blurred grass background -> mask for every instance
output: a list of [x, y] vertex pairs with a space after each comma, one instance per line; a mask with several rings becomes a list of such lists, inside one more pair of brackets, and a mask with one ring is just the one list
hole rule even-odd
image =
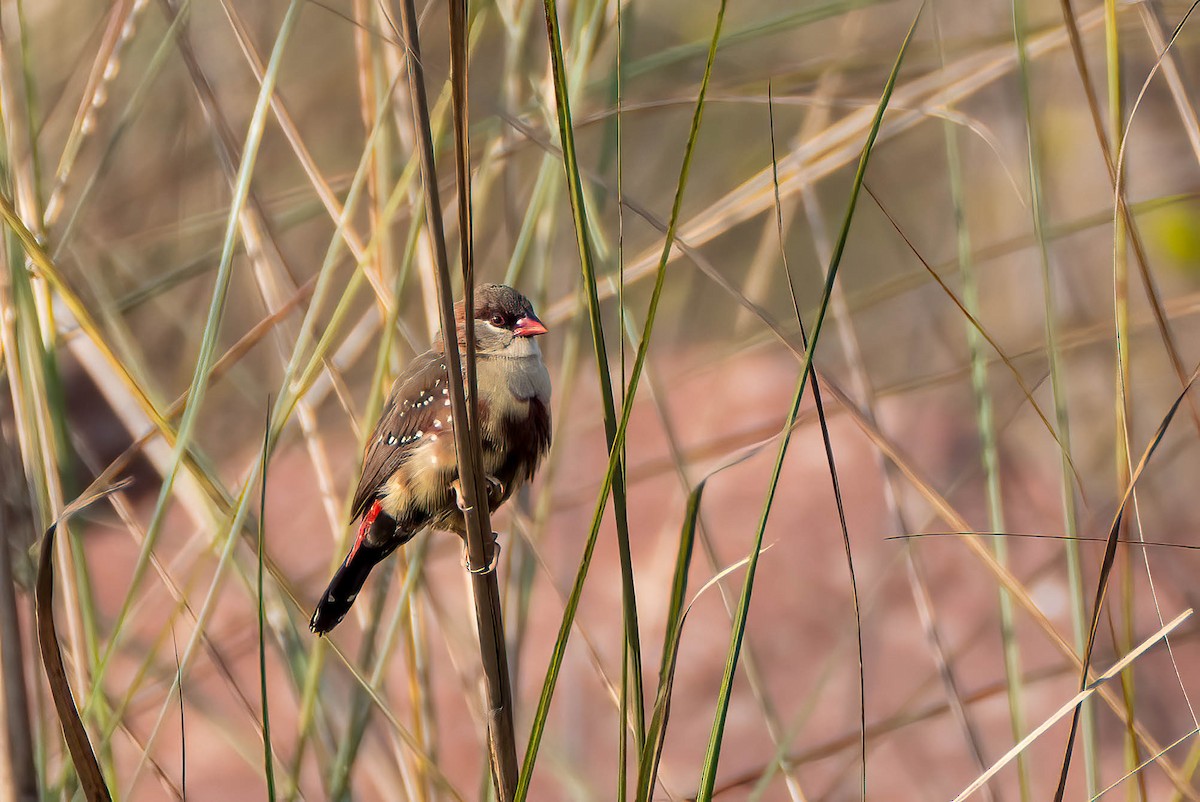
[[[273, 398], [277, 435], [265, 486], [266, 669], [276, 784], [282, 799], [472, 799], [489, 793], [479, 669], [459, 543], [437, 533], [414, 541], [376, 573], [354, 612], [327, 642], [307, 634], [308, 613], [352, 534], [344, 519], [362, 448], [390, 380], [436, 331], [435, 294], [396, 11], [390, 1], [0, 2], [0, 102], [6, 235], [0, 285], [6, 538], [19, 628], [2, 620], [9, 766], [36, 800], [77, 794], [32, 640], [32, 542], [65, 505], [104, 472], [138, 481], [74, 522], [58, 543], [60, 633], [75, 694], [114, 795], [122, 799], [248, 799], [266, 796], [259, 691], [256, 527], [264, 408]], [[1199, 49], [1187, 2], [935, 2], [924, 5], [873, 150], [816, 354], [861, 602], [867, 795], [880, 799], [950, 799], [1075, 694], [1105, 544], [1015, 534], [1105, 538], [1137, 463], [1200, 357]], [[687, 495], [706, 477], [687, 596], [750, 552], [778, 441], [715, 473], [781, 431], [804, 354], [787, 281], [811, 327], [871, 119], [917, 7], [913, 2], [742, 0], [727, 7], [627, 448], [628, 520], [648, 709], [652, 706]], [[523, 749], [607, 460], [604, 407], [593, 365], [541, 3], [507, 0], [470, 6], [474, 255], [480, 280], [510, 282], [530, 296], [552, 332], [541, 340], [555, 381], [555, 447], [536, 484], [497, 516], [519, 749]], [[811, 394], [805, 396], [765, 536], [714, 787], [720, 799], [846, 800], [860, 795], [860, 706], [854, 606], [834, 495]], [[644, 322], [719, 3], [661, 1], [617, 4], [563, 3], [558, 18], [611, 372], [619, 398]], [[1197, 799], [1196, 626], [1190, 621], [1092, 698], [1084, 714], [1064, 798], [1167, 799]], [[631, 789], [638, 756], [618, 711], [624, 664], [621, 568], [613, 522], [604, 521], [530, 784], [530, 799], [623, 799], [620, 743], [628, 736]], [[1102, 671], [1195, 602], [1199, 414], [1188, 398], [1137, 483], [1118, 535], [1167, 545], [1118, 547], [1091, 663]], [[655, 799], [688, 799], [698, 789], [743, 569], [698, 596], [683, 628]], [[446, 8], [420, 5], [422, 45], [450, 235], [454, 238]], [[998, 800], [1052, 798], [1068, 735], [1064, 719], [993, 777], [980, 794]], [[1110, 171], [1120, 151], [1126, 218], [1117, 208]], [[1009, 533], [1007, 537], [888, 537], [964, 531]], [[777, 233], [771, 138], [775, 137], [782, 244]]]

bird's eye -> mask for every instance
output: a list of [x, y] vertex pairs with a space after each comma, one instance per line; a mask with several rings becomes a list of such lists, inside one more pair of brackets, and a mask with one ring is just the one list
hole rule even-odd
[[498, 313], [491, 316], [490, 320], [491, 324], [498, 327], [502, 327], [505, 321], [504, 316]]

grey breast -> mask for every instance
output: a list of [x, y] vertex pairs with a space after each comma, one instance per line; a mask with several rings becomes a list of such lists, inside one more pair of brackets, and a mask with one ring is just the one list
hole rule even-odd
[[515, 397], [521, 400], [528, 400], [535, 397], [543, 403], [547, 403], [550, 398], [551, 390], [549, 374], [542, 360], [537, 357], [527, 357], [519, 360], [519, 366], [510, 372], [508, 379], [509, 389]]

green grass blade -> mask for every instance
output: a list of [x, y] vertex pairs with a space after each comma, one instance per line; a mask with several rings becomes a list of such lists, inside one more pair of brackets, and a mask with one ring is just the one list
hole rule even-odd
[[665, 281], [666, 269], [678, 225], [681, 207], [704, 109], [704, 101], [711, 75], [725, 13], [725, 0], [722, 0], [714, 29], [704, 73], [687, 141], [674, 200], [647, 314], [642, 338], [633, 364], [621, 413], [584, 551], [564, 613], [533, 722], [515, 797], [518, 802], [526, 798], [555, 687], [576, 612], [590, 565], [606, 503], [621, 461], [622, 448], [641, 374], [647, 355], [657, 311]]
[[264, 565], [267, 471], [270, 452], [270, 403], [268, 399], [260, 466], [260, 499], [258, 525], [257, 553], [257, 589], [258, 653], [260, 679], [261, 713], [263, 737], [263, 756], [268, 795], [268, 799], [274, 802], [277, 798], [273, 760], [267, 685], [266, 660], [266, 616], [263, 592], [264, 580]]
[[[1161, 441], [1169, 424], [1181, 403], [1186, 399], [1191, 402], [1189, 391], [1196, 380], [1199, 367], [1184, 382], [1183, 389], [1163, 419], [1137, 466], [1131, 473], [1121, 501], [1109, 531], [1092, 610], [1091, 623], [1081, 661], [1081, 686], [1086, 684], [1097, 632], [1101, 607], [1106, 594], [1123, 523], [1123, 512], [1134, 494], [1135, 486], [1144, 468]], [[1127, 125], [1123, 132], [1115, 161], [1110, 163], [1114, 188], [1114, 217], [1119, 221], [1128, 210], [1123, 201], [1122, 174], [1129, 130]], [[1055, 802], [1060, 802], [1064, 795], [1076, 735], [1081, 721], [1082, 705], [1075, 708], [1061, 767]], [[1130, 124], [1139, 107], [1151, 80], [1157, 72], [1167, 51], [1175, 42], [1183, 26], [1200, 4], [1198, 0], [1191, 4], [1175, 28], [1163, 52], [1159, 56], [1144, 83], [1133, 105], [1130, 117]], [[1126, 382], [1120, 369], [1123, 365], [1122, 350], [1127, 344], [1118, 337], [1118, 388], [1120, 392], [1119, 403], [1124, 404], [1126, 397]], [[1116, 251], [1122, 243], [1120, 237], [1114, 237], [1114, 275], [1119, 276], [1119, 265], [1125, 255]], [[1164, 342], [1176, 370], [1181, 374], [1178, 360], [1169, 337], [1164, 337]], [[1133, 711], [1131, 706], [1126, 729], [1132, 737], [1137, 735]], [[1115, 315], [1120, 335], [1120, 297], [1115, 298]], [[1128, 234], [1131, 241], [1136, 243], [1135, 229], [1130, 226], [1121, 230]], [[1157, 314], [1159, 305], [1156, 295], [1151, 291], [1151, 300]], [[1130, 702], [1131, 693], [1122, 682], [1126, 694], [1126, 703]], [[1122, 446], [1128, 457], [1129, 447], [1127, 440]], [[1132, 749], [1136, 761], [1138, 755], [1135, 741]], [[1144, 269], [1145, 265], [1138, 250], [1140, 266]], [[1120, 422], [1125, 423], [1123, 408]], [[1152, 284], [1147, 281], [1147, 288], [1153, 290]], [[1195, 415], [1196, 410], [1194, 403], [1191, 408]], [[1102, 129], [1099, 137], [1104, 141]], [[1171, 659], [1178, 675], [1172, 654]]]
[[[989, 526], [995, 531], [1005, 531], [1005, 524], [999, 448], [994, 416], [994, 401], [988, 382], [987, 359], [984, 348], [986, 339], [977, 326], [968, 321], [966, 328], [971, 380], [980, 445]], [[971, 236], [966, 221], [964, 181], [957, 129], [947, 121], [943, 126], [952, 203], [954, 207], [957, 233], [956, 242], [964, 307], [973, 319], [978, 319], [980, 305], [977, 273], [971, 255]], [[1000, 627], [1003, 647], [1010, 720], [1015, 741], [1024, 736], [1023, 707], [1023, 684], [1018, 643], [1016, 637], [1011, 596], [1005, 588], [999, 588]], [[1017, 771], [1023, 800], [1029, 800], [1028, 764], [1024, 754], [1017, 757]], [[1001, 538], [994, 542], [993, 549], [998, 563], [1007, 564], [1007, 543]]]
[[639, 802], [649, 802], [655, 783], [663, 745], [684, 618], [687, 585], [703, 493], [706, 485], [702, 480], [689, 494], [676, 557], [667, 611], [658, 687], [645, 742], [639, 762], [635, 799]]
[[[824, 403], [822, 397], [817, 372], [810, 362], [808, 371], [812, 384], [813, 397], [837, 510], [840, 530], [848, 571], [854, 616], [857, 653], [860, 744], [860, 799], [865, 802], [867, 790], [867, 743], [865, 667], [860, 598], [844, 504]], [[807, 349], [809, 343], [791, 269], [788, 262], [779, 189], [772, 89], [768, 84], [768, 105], [774, 203], [774, 216], [781, 260], [793, 310], [801, 337], [802, 348]]]
[[[1197, 378], [1197, 373], [1193, 373], [1182, 391], [1177, 397], [1161, 421], [1130, 478], [1109, 530], [1092, 609], [1091, 622], [1083, 656], [1080, 685], [1081, 691], [1088, 686], [1088, 672], [1100, 621], [1101, 608], [1107, 592], [1109, 580], [1115, 561], [1125, 511], [1134, 489], [1146, 466], [1161, 443], [1172, 420]], [[1081, 706], [1077, 705], [1074, 710], [1055, 797], [1056, 802], [1061, 802], [1064, 795], [1075, 738], [1080, 722]]]
[[[615, 62], [613, 70], [613, 89], [616, 112], [613, 125], [617, 189], [616, 204], [618, 217], [617, 248], [618, 289], [617, 302], [620, 335], [624, 334], [626, 308], [624, 280], [624, 180], [622, 52], [626, 46], [626, 37], [622, 1], [617, 0]], [[635, 733], [636, 749], [644, 749], [646, 743], [644, 701], [640, 652], [631, 654], [631, 639], [627, 637], [624, 644], [622, 685], [619, 703], [620, 727], [619, 755], [617, 776], [618, 790], [618, 802], [625, 802], [628, 794], [628, 768], [629, 752], [625, 729], [629, 716], [629, 691], [631, 682], [636, 683], [638, 713]], [[626, 337], [619, 336], [619, 374], [621, 378], [621, 404], [625, 402], [626, 350]], [[624, 489], [628, 465], [628, 451], [623, 444], [619, 478], [617, 484]], [[627, 535], [621, 552], [622, 568], [630, 577], [629, 587], [632, 591], [632, 566], [627, 573], [623, 568], [629, 554]], [[634, 610], [632, 632], [637, 635], [636, 609]], [[601, 149], [601, 166], [604, 162], [605, 149]], [[630, 677], [631, 663], [635, 669], [633, 678]]]
[[[1127, 391], [1131, 376], [1129, 341], [1129, 288], [1128, 240], [1125, 218], [1118, 213], [1114, 218], [1113, 247], [1114, 260], [1113, 269], [1116, 367], [1114, 376], [1116, 395], [1114, 436], [1117, 489], [1123, 491], [1128, 482], [1131, 466], [1129, 448], [1130, 401]], [[1115, 0], [1104, 0], [1105, 27], [1106, 79], [1108, 98], [1108, 142], [1119, 142], [1123, 140], [1124, 115], [1119, 34]], [[1121, 565], [1122, 625], [1117, 634], [1117, 647], [1120, 652], [1130, 651], [1134, 642], [1134, 625], [1133, 560], [1124, 560]], [[1125, 729], [1127, 770], [1133, 771], [1143, 760], [1131, 719]], [[1136, 710], [1133, 671], [1124, 671], [1120, 677], [1120, 688], [1129, 710]], [[1085, 767], [1094, 769], [1094, 733], [1086, 731], [1089, 723], [1081, 720], [1084, 727]], [[1096, 796], [1095, 770], [1088, 770], [1086, 774], [1088, 796]], [[1142, 799], [1148, 799], [1144, 773], [1137, 772], [1137, 786]], [[1123, 181], [1123, 176], [1117, 171], [1116, 180], [1118, 187]], [[1153, 580], [1147, 563], [1148, 578], [1153, 589]], [[1135, 520], [1137, 501], [1135, 496]]]
[[[826, 2], [807, 4], [799, 10], [789, 11], [766, 20], [749, 24], [729, 32], [724, 38], [726, 44], [731, 45], [755, 41], [764, 36], [806, 26], [859, 9], [882, 4], [885, 0], [826, 0]], [[664, 49], [630, 63], [627, 69], [627, 77], [631, 79], [671, 66], [692, 58], [696, 58], [705, 53], [706, 42], [697, 41]]]
[[202, 406], [230, 287], [240, 211], [248, 195], [259, 145], [264, 133], [270, 98], [279, 70], [286, 44], [304, 5], [300, 0], [292, 0], [281, 24], [276, 38], [267, 72], [250, 123], [228, 219], [217, 277], [189, 391], [189, 398], [178, 428], [170, 466], [164, 477], [146, 533], [145, 547], [141, 550], [129, 581], [129, 591], [118, 616], [113, 638], [97, 672], [101, 676], [109, 658], [114, 654], [121, 627], [132, 606], [134, 594], [149, 564], [150, 555], [160, 530], [176, 478]]
[[[419, 218], [415, 217], [410, 223], [404, 255], [396, 280], [393, 305], [385, 320], [383, 336], [377, 350], [374, 373], [371, 384], [372, 391], [363, 414], [363, 421], [377, 419], [383, 404], [389, 370], [389, 355], [400, 307], [399, 298], [412, 267], [419, 228]], [[331, 770], [330, 798], [335, 800], [343, 799], [348, 790], [350, 768], [356, 758], [371, 712], [370, 700], [361, 690], [356, 689], [351, 701], [352, 717], [348, 735], [339, 747], [334, 764]], [[420, 572], [427, 539], [422, 538], [414, 550], [405, 583], [406, 593]], [[380, 622], [378, 615], [372, 619], [364, 638], [364, 658], [369, 659], [374, 648]], [[297, 787], [301, 763], [297, 760], [292, 769], [292, 789]], [[379, 678], [373, 675], [372, 682], [378, 684]]]
[[186, 800], [187, 766], [187, 754], [186, 725], [183, 681], [179, 658], [178, 643], [172, 630], [172, 639], [173, 653], [176, 669], [176, 679], [179, 689], [178, 695], [180, 723], [180, 796]]
[[804, 362], [787, 418], [784, 436], [780, 443], [763, 509], [761, 513], [747, 567], [733, 627], [733, 631], [712, 729], [696, 796], [697, 802], [707, 802], [712, 798], [732, 688], [733, 677], [745, 631], [758, 560], [792, 431], [812, 364], [812, 360], [829, 304], [830, 295], [846, 245], [870, 155], [902, 64], [923, 8], [922, 4], [909, 28], [886, 83], [863, 149], [853, 183], [846, 213], [832, 254], [823, 289], [821, 303], [814, 321], [812, 335], [806, 348]]
[[[597, 284], [586, 202], [576, 153], [568, 89], [556, 0], [544, 0], [545, 16], [555, 91], [557, 119], [576, 237], [601, 394], [607, 444], [610, 451], [616, 449], [617, 417], [604, 332], [600, 314]], [[633, 725], [636, 747], [640, 750], [645, 738], [645, 713], [640, 638], [629, 539], [625, 477], [622, 462], [612, 483], [613, 501], [617, 527], [617, 541], [621, 567], [623, 620], [625, 631], [625, 659], [628, 664], [628, 690], [623, 698], [633, 701]]]
[[[1056, 311], [1047, 242], [1040, 169], [1041, 159], [1034, 122], [1025, 36], [1024, 0], [1013, 3], [1013, 25], [1027, 132], [1028, 154], [1027, 168], [1030, 185], [1031, 214], [1041, 267], [1045, 323], [1045, 332], [1057, 426], [1063, 445], [1063, 458], [1060, 490], [1066, 535], [1073, 536], [1077, 531], [1077, 502], [1068, 472], [1067, 460], [1070, 454], [1070, 423], [1063, 377]], [[1072, 600], [1073, 622], [1077, 649], [1083, 650], [1085, 613], [1081, 566], [1078, 545], [1069, 540], [1066, 545], [1068, 577]], [[1023, 799], [1027, 796], [1027, 777], [1022, 754], [1017, 765], [1022, 778]], [[1003, 559], [1005, 550], [996, 549], [998, 559]], [[1006, 653], [1006, 668], [1012, 676]], [[1019, 720], [1014, 716], [1014, 730]], [[1016, 732], [1017, 737], [1023, 737], [1024, 733]]]

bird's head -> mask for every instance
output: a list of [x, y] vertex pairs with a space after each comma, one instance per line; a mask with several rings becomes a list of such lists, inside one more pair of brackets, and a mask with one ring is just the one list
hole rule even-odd
[[[533, 338], [548, 331], [538, 318], [529, 300], [518, 291], [506, 285], [486, 284], [476, 288], [474, 295], [474, 311], [476, 350], [480, 355], [501, 356], [530, 356], [541, 352]], [[454, 306], [460, 346], [465, 342], [465, 301], [460, 301]]]

